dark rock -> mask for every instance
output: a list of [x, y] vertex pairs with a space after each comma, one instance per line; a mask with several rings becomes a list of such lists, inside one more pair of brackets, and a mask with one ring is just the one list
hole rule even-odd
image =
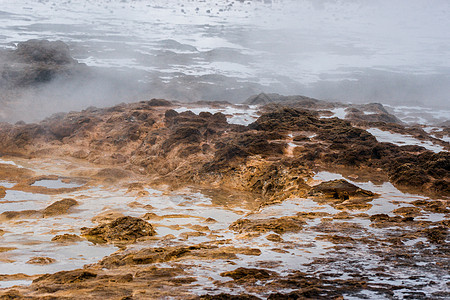
[[259, 300], [261, 299], [255, 296], [246, 294], [234, 295], [223, 293], [220, 294], [214, 295], [204, 295], [199, 297], [198, 299], [205, 300]]
[[447, 236], [448, 228], [447, 228], [443, 226], [441, 226], [437, 227], [429, 228], [424, 231], [425, 233], [425, 235], [430, 242], [440, 244], [444, 244], [446, 241]]
[[33, 86], [39, 84], [48, 82], [58, 76], [65, 77], [69, 77], [87, 70], [85, 64], [80, 64], [70, 56], [70, 51], [67, 45], [60, 41], [36, 40], [31, 40], [17, 44], [17, 49], [7, 54], [6, 63], [0, 67], [0, 85], [9, 88], [29, 86]]
[[219, 274], [223, 277], [229, 277], [233, 278], [233, 280], [266, 280], [271, 278], [275, 273], [273, 272], [262, 269], [246, 268], [241, 267], [232, 271], [226, 272]]
[[309, 194], [311, 196], [317, 196], [319, 195], [324, 197], [343, 200], [347, 200], [351, 197], [367, 197], [372, 198], [377, 195], [369, 191], [360, 188], [355, 185], [348, 182], [345, 180], [341, 179], [339, 180], [335, 180], [331, 181], [323, 182], [313, 187]]
[[147, 102], [147, 105], [150, 106], [172, 106], [172, 103], [169, 101], [162, 99], [156, 99], [154, 98]]
[[19, 43], [16, 50], [15, 49], [14, 54], [20, 57], [24, 60], [28, 62], [41, 62], [49, 64], [58, 64], [60, 65], [73, 63], [74, 59], [70, 55], [69, 47], [64, 43], [60, 41], [51, 42], [47, 40], [28, 40], [28, 41]]

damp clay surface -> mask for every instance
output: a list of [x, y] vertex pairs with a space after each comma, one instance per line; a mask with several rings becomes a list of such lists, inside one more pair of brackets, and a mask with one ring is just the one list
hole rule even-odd
[[[407, 125], [379, 105], [355, 106], [326, 102], [300, 96], [268, 103], [258, 102], [258, 95], [241, 105], [202, 102], [187, 104], [158, 99], [54, 115], [38, 123], [0, 124], [0, 298], [37, 299], [49, 298], [134, 299], [449, 299], [449, 175], [450, 157], [448, 143], [423, 129]], [[396, 144], [380, 140], [369, 128], [407, 135], [436, 146], [431, 150], [419, 145]]]

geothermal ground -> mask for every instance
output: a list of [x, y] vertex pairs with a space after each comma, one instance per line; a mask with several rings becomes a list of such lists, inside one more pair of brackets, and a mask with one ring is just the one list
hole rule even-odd
[[[0, 0], [0, 233], [0, 299], [436, 299], [449, 299], [450, 137], [448, 31], [450, 5], [443, 1], [410, 0], [407, 4], [389, 1], [277, 1], [69, 0]], [[281, 94], [306, 94], [319, 99], [341, 99], [354, 104]]]
[[100, 109], [92, 107], [82, 111], [55, 115], [35, 124], [2, 124], [0, 128], [0, 241], [0, 294], [2, 299], [23, 298], [166, 299], [447, 299], [450, 295], [448, 288], [449, 161], [448, 127], [407, 126], [379, 104], [353, 105], [326, 102], [300, 96], [287, 97], [261, 94], [240, 105], [201, 102], [186, 104], [158, 99]]

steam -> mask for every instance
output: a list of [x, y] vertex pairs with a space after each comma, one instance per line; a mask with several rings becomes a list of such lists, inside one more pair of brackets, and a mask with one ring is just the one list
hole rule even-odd
[[137, 83], [136, 78], [132, 79], [124, 74], [120, 76], [114, 76], [97, 71], [86, 74], [77, 75], [70, 78], [66, 78], [62, 76], [56, 76], [52, 81], [34, 86], [22, 88], [18, 88], [12, 91], [5, 91], [2, 98], [3, 101], [1, 110], [0, 121], [14, 122], [18, 121], [35, 122], [55, 113], [81, 110], [91, 106], [101, 107], [113, 105], [123, 102], [138, 101], [140, 93], [142, 89]]
[[442, 0], [430, 3], [425, 0], [398, 1], [330, 0], [229, 1], [115, 0], [87, 1], [83, 0], [61, 1], [16, 0], [4, 2], [1, 8], [5, 23], [0, 25], [4, 38], [3, 48], [13, 48], [16, 43], [31, 38], [41, 38], [64, 41], [70, 46], [73, 58], [90, 66], [90, 73], [68, 79], [62, 77], [36, 87], [1, 93], [0, 121], [35, 121], [56, 112], [83, 109], [89, 106], [106, 106], [124, 102], [155, 98], [184, 101], [219, 100], [240, 103], [250, 96], [262, 92], [288, 94], [301, 94], [312, 97], [348, 102], [375, 102], [448, 108], [450, 104], [450, 52], [448, 45], [450, 2]]
[[[273, 74], [271, 70], [276, 70], [279, 80], [277, 91], [285, 93], [299, 93], [314, 97], [354, 102], [365, 102], [370, 101], [394, 104], [419, 105], [437, 107], [450, 107], [450, 84], [450, 52], [447, 47], [450, 5], [449, 1], [436, 1], [432, 6], [426, 1], [421, 0], [403, 1], [388, 1], [384, 0], [366, 1], [358, 0], [350, 1], [333, 1], [296, 1], [281, 16], [276, 14], [270, 15], [263, 21], [270, 25], [261, 30], [256, 30], [244, 36], [247, 46], [256, 45], [263, 54], [258, 59], [257, 65], [265, 65], [266, 74]], [[289, 80], [283, 80], [282, 75]]]

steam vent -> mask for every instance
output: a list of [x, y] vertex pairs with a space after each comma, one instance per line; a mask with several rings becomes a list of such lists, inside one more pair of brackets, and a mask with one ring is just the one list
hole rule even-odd
[[[266, 1], [77, 0], [67, 1], [3, 0], [0, 13], [0, 299], [272, 299], [449, 299], [450, 147], [449, 67], [440, 26], [449, 24], [450, 3], [443, 1], [431, 9], [425, 0], [408, 0], [408, 5], [379, 0], [369, 4], [364, 1]], [[422, 36], [426, 36], [427, 47], [418, 46], [406, 56], [402, 43], [423, 45]], [[378, 35], [381, 28], [393, 36]], [[442, 53], [432, 54], [429, 49], [442, 49]]]

